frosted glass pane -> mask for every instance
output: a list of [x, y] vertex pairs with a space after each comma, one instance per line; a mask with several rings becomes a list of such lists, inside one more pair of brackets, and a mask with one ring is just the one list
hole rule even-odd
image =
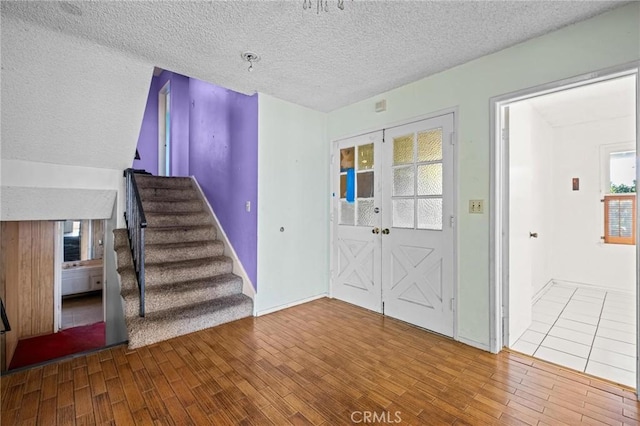
[[355, 213], [355, 207], [354, 203], [350, 203], [340, 200], [340, 219], [339, 224], [344, 225], [354, 225], [355, 221], [354, 219]]
[[393, 139], [393, 145], [394, 165], [412, 163], [414, 159], [413, 153], [414, 149], [413, 145], [413, 134], [403, 136], [399, 137]]
[[408, 167], [404, 167], [393, 169], [393, 196], [413, 196], [415, 193], [414, 172], [413, 165]]
[[414, 200], [392, 200], [393, 206], [393, 222], [392, 226], [398, 228], [414, 228]]
[[441, 163], [418, 166], [418, 180], [417, 184], [418, 188], [418, 195], [442, 195], [443, 187], [442, 167], [442, 163]]
[[418, 133], [418, 162], [429, 161], [435, 161], [442, 160], [442, 129], [435, 129], [425, 132]]
[[434, 198], [432, 199], [418, 199], [418, 229], [442, 230], [442, 198]]
[[363, 145], [358, 147], [358, 170], [363, 170], [372, 169], [374, 165], [374, 144], [369, 144], [367, 145]]
[[346, 198], [347, 186], [347, 181], [346, 176], [345, 174], [341, 174], [340, 177], [340, 198]]
[[357, 173], [357, 198], [373, 198], [374, 188], [373, 182], [374, 180], [374, 173], [372, 170], [371, 172]]
[[348, 148], [344, 148], [340, 150], [340, 171], [343, 172], [350, 168], [354, 168], [354, 155], [355, 147], [350, 147]]
[[373, 226], [375, 221], [374, 216], [374, 200], [357, 200], [357, 225], [362, 226]]

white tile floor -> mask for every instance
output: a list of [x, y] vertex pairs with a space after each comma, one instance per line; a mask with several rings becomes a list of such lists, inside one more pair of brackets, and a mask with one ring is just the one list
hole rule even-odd
[[533, 306], [532, 323], [511, 348], [526, 354], [635, 388], [635, 359], [636, 349], [635, 332], [636, 328], [635, 295], [626, 293], [596, 289], [566, 284], [554, 283]]

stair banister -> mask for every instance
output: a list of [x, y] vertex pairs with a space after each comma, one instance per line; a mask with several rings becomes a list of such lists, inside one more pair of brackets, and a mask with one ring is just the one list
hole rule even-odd
[[145, 230], [147, 223], [137, 184], [135, 177], [136, 173], [145, 173], [142, 171], [129, 168], [125, 170], [124, 174], [126, 182], [126, 203], [125, 220], [127, 227], [127, 232], [138, 285], [140, 302], [139, 313], [141, 317], [145, 317]]

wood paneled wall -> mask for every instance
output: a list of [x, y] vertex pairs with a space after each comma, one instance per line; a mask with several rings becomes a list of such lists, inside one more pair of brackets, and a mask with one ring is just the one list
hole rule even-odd
[[6, 363], [9, 363], [19, 339], [45, 334], [53, 333], [54, 317], [54, 253], [55, 221], [24, 221], [22, 222], [2, 222], [2, 229], [0, 233], [2, 256], [0, 275], [0, 287], [4, 285], [7, 313], [13, 329], [5, 335]]
[[3, 371], [7, 369], [17, 345], [18, 339], [18, 317], [19, 295], [17, 282], [18, 270], [18, 222], [2, 222], [0, 234], [1, 245], [0, 250], [1, 255], [0, 274], [0, 287], [4, 289], [4, 293], [3, 298], [7, 314], [12, 330], [5, 334], [5, 363], [1, 366]]

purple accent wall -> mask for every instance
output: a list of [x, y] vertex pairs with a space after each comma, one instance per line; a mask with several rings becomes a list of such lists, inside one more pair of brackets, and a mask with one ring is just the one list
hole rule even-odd
[[[164, 70], [159, 76], [152, 79], [137, 148], [142, 159], [133, 161], [133, 168], [142, 168], [154, 174], [158, 172], [158, 93], [167, 81], [171, 81], [171, 176], [195, 176], [198, 181], [255, 288], [257, 288], [257, 250], [258, 110], [258, 95], [248, 96], [199, 80], [187, 77]], [[251, 211], [247, 213], [245, 206], [248, 200], [251, 204]]]
[[158, 96], [157, 77], [152, 77], [142, 123], [137, 144], [137, 149], [140, 155], [140, 160], [134, 160], [132, 166], [134, 169], [143, 169], [155, 175], [157, 174], [158, 168]]
[[[189, 87], [191, 109], [189, 119], [189, 157], [190, 174], [196, 177], [254, 286], [257, 287], [257, 211], [258, 99], [257, 95], [248, 96], [192, 78]], [[245, 208], [247, 200], [251, 203], [250, 213]]]

